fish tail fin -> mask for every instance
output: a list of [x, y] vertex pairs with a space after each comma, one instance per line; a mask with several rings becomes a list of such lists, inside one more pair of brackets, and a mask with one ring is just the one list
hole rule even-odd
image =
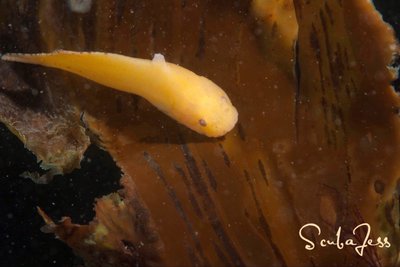
[[[1, 60], [8, 61], [24, 63], [33, 64], [38, 64], [43, 65], [45, 62], [49, 54], [43, 53], [32, 54], [24, 53], [7, 53], [1, 55]], [[54, 54], [63, 52], [62, 50], [58, 50], [50, 54], [54, 55]]]

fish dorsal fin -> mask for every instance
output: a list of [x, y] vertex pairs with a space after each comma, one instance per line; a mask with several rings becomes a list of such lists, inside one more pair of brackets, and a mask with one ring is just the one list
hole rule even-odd
[[165, 62], [165, 57], [160, 53], [155, 53], [152, 60], [154, 62], [165, 63], [166, 61]]

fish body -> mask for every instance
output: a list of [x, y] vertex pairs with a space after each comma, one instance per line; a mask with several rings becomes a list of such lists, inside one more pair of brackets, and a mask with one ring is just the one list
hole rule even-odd
[[30, 54], [6, 54], [1, 57], [2, 60], [34, 64], [55, 68], [71, 72], [111, 88], [122, 91], [142, 96], [164, 113], [198, 133], [211, 137], [223, 136], [235, 126], [238, 118], [238, 113], [225, 92], [217, 85], [210, 80], [178, 65], [166, 62], [161, 55], [157, 54], [153, 60], [135, 58], [117, 54], [97, 52], [78, 52], [61, 50], [50, 53]]

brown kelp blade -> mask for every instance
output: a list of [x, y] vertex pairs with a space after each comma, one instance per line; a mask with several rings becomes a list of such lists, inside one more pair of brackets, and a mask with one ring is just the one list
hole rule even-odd
[[[297, 152], [291, 156], [301, 158], [310, 164], [297, 165], [294, 171], [310, 186], [294, 191], [293, 198], [310, 204], [297, 209], [306, 220], [318, 221], [335, 233], [337, 228], [341, 225], [350, 235], [353, 228], [363, 222], [368, 222], [375, 231], [374, 238], [388, 236], [394, 243], [398, 243], [396, 229], [387, 216], [382, 216], [395, 191], [399, 172], [398, 164], [399, 121], [395, 109], [399, 104], [399, 100], [390, 84], [395, 75], [388, 67], [394, 55], [398, 50], [392, 29], [386, 24], [370, 2], [364, 1], [335, 1], [319, 2], [295, 1], [297, 18], [299, 23], [298, 54], [297, 58], [298, 66], [299, 87], [296, 96], [296, 112]], [[396, 262], [396, 248], [380, 250], [369, 247], [360, 260], [365, 264], [376, 266]], [[335, 255], [330, 249], [326, 251], [315, 251], [319, 264]], [[304, 194], [308, 191], [318, 192], [319, 202], [315, 201], [315, 195]], [[300, 179], [292, 185], [300, 189]], [[345, 258], [342, 265], [348, 265], [350, 260]]]
[[[156, 233], [157, 242], [144, 241], [144, 245], [154, 249], [156, 255], [148, 262], [169, 266], [327, 266], [333, 262], [345, 266], [376, 266], [396, 264], [398, 244], [397, 235], [398, 202], [392, 199], [398, 175], [399, 129], [397, 114], [398, 98], [390, 86], [394, 74], [387, 68], [397, 47], [392, 31], [383, 21], [370, 2], [358, 0], [342, 1], [294, 1], [284, 5], [277, 1], [276, 8], [289, 8], [272, 14], [296, 14], [298, 32], [269, 42], [257, 35], [257, 23], [264, 23], [267, 30], [270, 20], [257, 21], [248, 1], [239, 1], [236, 5], [223, 1], [116, 1], [95, 1], [86, 14], [74, 14], [67, 6], [45, 1], [38, 2], [40, 24], [37, 30], [43, 37], [38, 40], [38, 51], [50, 51], [56, 48], [118, 52], [147, 59], [160, 50], [169, 60], [210, 78], [226, 90], [239, 112], [239, 125], [222, 139], [208, 139], [188, 131], [154, 109], [146, 102], [133, 96], [108, 91], [93, 84], [57, 71], [49, 71], [45, 79], [55, 94], [69, 94], [76, 109], [85, 111], [85, 125], [96, 134], [125, 174], [123, 184], [125, 188], [112, 204], [104, 199], [98, 202], [96, 219], [91, 225], [102, 222], [112, 241], [111, 250], [123, 260], [130, 259], [125, 250], [139, 245], [138, 239], [128, 238], [129, 244], [123, 238], [139, 235], [123, 220], [113, 220], [104, 214], [117, 212], [121, 217], [136, 219], [134, 210], [120, 209], [114, 203], [142, 203], [141, 207], [150, 218], [146, 224]], [[342, 226], [343, 236], [358, 239], [351, 234], [354, 227], [367, 221], [373, 229], [373, 237], [390, 236], [393, 246], [389, 249], [370, 247], [366, 249], [363, 257], [358, 256], [352, 247], [342, 250], [333, 247], [308, 251], [298, 234], [300, 227], [309, 221], [319, 225], [326, 236], [335, 237], [337, 227]], [[80, 244], [86, 239], [78, 235], [72, 245], [86, 259], [88, 266], [95, 261]], [[276, 36], [265, 29], [265, 34], [273, 38], [284, 32], [281, 26]], [[265, 56], [272, 51], [279, 53], [272, 61]], [[100, 242], [92, 248], [106, 255]], [[58, 231], [76, 227], [60, 223]], [[97, 231], [89, 226], [84, 233], [85, 237]], [[290, 43], [297, 38], [297, 49], [290, 50]], [[314, 232], [307, 232], [310, 238], [319, 238]], [[133, 188], [136, 194], [127, 194]]]

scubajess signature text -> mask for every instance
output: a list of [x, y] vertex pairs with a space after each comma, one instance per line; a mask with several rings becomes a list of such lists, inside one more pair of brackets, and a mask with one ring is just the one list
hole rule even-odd
[[308, 223], [300, 228], [299, 233], [300, 238], [306, 242], [305, 249], [308, 250], [312, 250], [316, 248], [316, 246], [324, 247], [328, 247], [335, 246], [340, 250], [347, 246], [355, 247], [354, 248], [356, 252], [359, 256], [363, 256], [364, 249], [369, 246], [374, 247], [385, 248], [389, 248], [391, 245], [387, 237], [383, 237], [371, 238], [371, 226], [367, 223], [363, 223], [358, 225], [352, 230], [353, 238], [346, 237], [346, 239], [342, 238], [342, 227], [339, 227], [336, 233], [336, 237], [331, 239], [325, 238], [318, 240], [313, 241], [308, 238], [304, 235], [307, 228], [309, 228], [308, 231], [314, 229], [317, 231], [317, 235], [320, 236], [321, 234], [321, 228], [316, 224], [312, 223]]

